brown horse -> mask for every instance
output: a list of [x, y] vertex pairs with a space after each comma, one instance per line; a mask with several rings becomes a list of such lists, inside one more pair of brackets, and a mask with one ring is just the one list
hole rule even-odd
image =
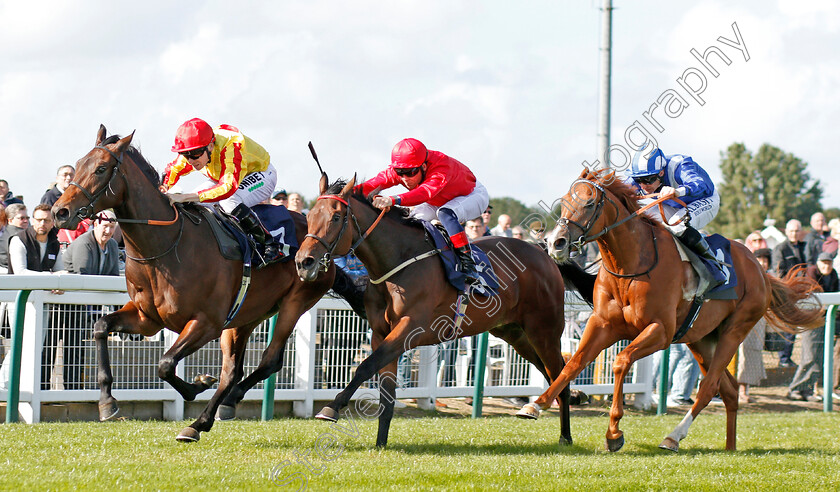
[[[179, 441], [197, 441], [202, 431], [210, 431], [219, 404], [232, 419], [233, 408], [250, 388], [281, 368], [285, 344], [299, 317], [314, 305], [333, 284], [336, 273], [331, 269], [311, 282], [299, 281], [292, 261], [272, 264], [253, 273], [250, 288], [240, 309], [226, 327], [226, 319], [238, 293], [244, 262], [227, 260], [222, 256], [207, 222], [197, 213], [181, 206], [175, 210], [167, 197], [159, 191], [159, 175], [131, 143], [133, 134], [121, 139], [117, 136], [106, 137], [105, 126], [100, 126], [95, 147], [77, 162], [75, 180], [53, 207], [57, 226], [74, 230], [80, 220], [106, 208], [113, 208], [121, 225], [126, 246], [127, 260], [125, 273], [130, 301], [121, 309], [98, 320], [94, 325], [94, 337], [99, 358], [100, 420], [107, 420], [117, 415], [118, 406], [111, 393], [112, 377], [107, 344], [108, 334], [114, 332], [154, 335], [165, 327], [181, 335], [159, 361], [158, 375], [189, 401], [216, 382], [211, 376], [197, 376], [193, 384], [182, 380], [175, 371], [178, 362], [214, 339], [220, 338], [223, 360], [218, 388], [199, 418], [177, 436]], [[274, 336], [264, 353], [257, 369], [242, 381], [244, 353], [249, 336], [257, 325], [275, 313], [279, 315]], [[299, 242], [303, 240], [306, 221], [300, 214], [293, 213]]]
[[[574, 277], [573, 283], [590, 299], [594, 279], [575, 265], [557, 266], [539, 247], [517, 239], [489, 237], [475, 241], [488, 255], [502, 285], [496, 298], [472, 297], [462, 326], [458, 331], [451, 321], [458, 291], [447, 282], [440, 260], [429, 254], [435, 247], [426, 241], [424, 228], [418, 220], [405, 218], [404, 209], [394, 209], [383, 215], [363, 196], [353, 193], [355, 178], [348, 183], [338, 181], [329, 187], [326, 175], [321, 176], [319, 200], [308, 215], [309, 233], [295, 257], [300, 278], [315, 280], [321, 267], [329, 262], [329, 256], [347, 254], [352, 247], [369, 272], [371, 280], [365, 295], [365, 306], [372, 329], [372, 354], [360, 364], [351, 382], [316, 417], [334, 422], [360, 385], [379, 371], [380, 409], [377, 446], [385, 447], [393, 414], [398, 356], [416, 347], [489, 331], [508, 342], [518, 353], [537, 367], [549, 381], [557, 377], [564, 365], [560, 342], [564, 326], [564, 280], [560, 270]], [[569, 418], [570, 391], [566, 388], [557, 394], [562, 418], [560, 444], [572, 442]], [[393, 273], [396, 266], [419, 256], [423, 258]]]
[[695, 403], [682, 421], [659, 446], [675, 452], [694, 419], [718, 392], [726, 406], [726, 449], [734, 451], [736, 444], [737, 381], [725, 368], [741, 343], [758, 320], [765, 315], [774, 326], [789, 332], [788, 326], [811, 326], [822, 317], [819, 303], [803, 308], [797, 307], [796, 302], [805, 299], [819, 286], [803, 277], [780, 280], [766, 274], [750, 251], [738, 242], [730, 241], [733, 266], [738, 278], [735, 300], [709, 300], [704, 303], [694, 324], [679, 340], [673, 340], [679, 325], [687, 315], [698, 281], [689, 263], [681, 261], [673, 235], [662, 224], [642, 215], [630, 218], [639, 208], [635, 189], [619, 181], [612, 173], [584, 171], [563, 198], [562, 217], [548, 238], [549, 252], [557, 262], [568, 261], [571, 246], [579, 248], [596, 237], [603, 261], [595, 285], [593, 313], [586, 326], [578, 349], [560, 375], [543, 395], [520, 411], [519, 416], [534, 418], [603, 350], [620, 340], [631, 340], [630, 344], [618, 354], [614, 362], [615, 386], [606, 440], [609, 451], [616, 451], [622, 447], [624, 439], [618, 425], [623, 413], [623, 381], [634, 362], [674, 343], [687, 343], [705, 373]]

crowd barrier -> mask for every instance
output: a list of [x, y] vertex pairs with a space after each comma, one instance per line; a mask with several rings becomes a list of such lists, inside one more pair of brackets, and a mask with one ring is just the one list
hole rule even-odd
[[[97, 401], [99, 394], [91, 326], [96, 319], [120, 307], [128, 300], [123, 278], [70, 275], [36, 276], [0, 276], [0, 301], [12, 312], [20, 289], [65, 289], [65, 294], [55, 294], [47, 290], [33, 290], [26, 301], [20, 370], [19, 419], [30, 423], [40, 421], [42, 403]], [[287, 344], [282, 366], [276, 376], [274, 399], [292, 401], [295, 414], [302, 417], [312, 416], [314, 402], [331, 400], [349, 382], [360, 362], [371, 353], [369, 324], [356, 316], [344, 301], [327, 296], [301, 317]], [[468, 338], [433, 346], [417, 348], [403, 355], [399, 363], [397, 398], [416, 398], [420, 406], [433, 409], [435, 397], [473, 397], [474, 345]], [[164, 419], [183, 420], [185, 403], [178, 393], [157, 377], [157, 361], [178, 335], [165, 329], [151, 338], [113, 334], [108, 341], [114, 379], [113, 394], [119, 401], [162, 401]], [[490, 336], [484, 382], [484, 397], [533, 397], [548, 388], [542, 374], [500, 340]], [[612, 360], [626, 342], [607, 349], [571, 385], [591, 395], [613, 394]], [[218, 375], [221, 365], [220, 343], [216, 339], [178, 364], [177, 375], [188, 380], [203, 373]], [[566, 328], [562, 343], [564, 354], [569, 355], [577, 349], [578, 336], [590, 310], [575, 293], [566, 293]], [[636, 363], [625, 381], [625, 393], [636, 394], [637, 405], [650, 406], [652, 365], [649, 358]], [[257, 367], [268, 337], [268, 321], [254, 330], [246, 352], [245, 375]], [[8, 351], [11, 314], [3, 322], [2, 367], [0, 371], [0, 402], [9, 400], [8, 382], [12, 366]], [[375, 377], [356, 392], [355, 398], [378, 398]], [[263, 399], [263, 382], [244, 395], [247, 400]], [[198, 395], [197, 400], [209, 400], [213, 389]]]

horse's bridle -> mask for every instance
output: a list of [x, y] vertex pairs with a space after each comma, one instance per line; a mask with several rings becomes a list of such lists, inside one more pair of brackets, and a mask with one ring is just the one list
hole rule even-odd
[[353, 212], [349, 201], [337, 195], [321, 195], [316, 200], [329, 199], [333, 199], [345, 205], [346, 209], [340, 230], [331, 244], [321, 237], [310, 233], [306, 234], [306, 238], [313, 238], [326, 248], [326, 252], [318, 261], [325, 273], [329, 268], [333, 253], [346, 230], [351, 217], [355, 227], [359, 234], [359, 238], [350, 248], [347, 254], [354, 254], [356, 249], [368, 236], [377, 225], [385, 214], [386, 210], [382, 210], [379, 216], [367, 230], [363, 233]]
[[[562, 216], [557, 223], [568, 228], [569, 223], [579, 228], [582, 232], [578, 239], [569, 245], [583, 255], [584, 245], [597, 239], [633, 218], [637, 216], [640, 211], [640, 209], [624, 218], [606, 226], [599, 232], [591, 236], [587, 236], [602, 212], [605, 201], [608, 201], [616, 211], [616, 216], [618, 216], [619, 207], [608, 195], [604, 187], [598, 183], [585, 179], [578, 179], [571, 184], [570, 191], [577, 183], [585, 183], [595, 188], [600, 192], [600, 196], [595, 206], [595, 210], [590, 217], [586, 224], [582, 225], [578, 222]], [[651, 226], [651, 234], [654, 247], [654, 253], [655, 257], [651, 266], [643, 272], [632, 274], [621, 274], [610, 270], [602, 260], [602, 265], [607, 272], [617, 277], [624, 278], [632, 278], [645, 275], [654, 269], [658, 263], [659, 258], [655, 232]]]
[[[88, 218], [93, 219], [93, 215], [94, 205], [109, 188], [114, 177], [122, 163], [123, 150], [119, 156], [103, 145], [97, 145], [94, 149], [101, 149], [106, 151], [116, 160], [116, 164], [112, 167], [111, 175], [106, 183], [96, 192], [92, 193], [87, 189], [74, 180], [70, 182], [69, 186], [75, 186], [84, 194], [89, 201], [87, 205], [81, 207], [77, 210], [75, 215], [82, 219]], [[121, 171], [120, 173], [127, 186], [127, 179]]]

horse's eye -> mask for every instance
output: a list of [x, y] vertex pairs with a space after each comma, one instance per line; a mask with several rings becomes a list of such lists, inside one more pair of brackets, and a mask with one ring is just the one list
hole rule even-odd
[[584, 206], [587, 209], [591, 209], [595, 206], [595, 202], [592, 200], [588, 200]]
[[336, 212], [332, 217], [332, 222], [338, 222], [340, 219], [340, 214]]
[[96, 168], [98, 169], [95, 170], [95, 174], [100, 175], [104, 174], [107, 170], [107, 167], [103, 165]]

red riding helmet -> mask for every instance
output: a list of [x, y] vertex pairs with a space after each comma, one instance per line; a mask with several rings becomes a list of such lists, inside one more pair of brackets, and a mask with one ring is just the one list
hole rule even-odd
[[393, 168], [413, 168], [421, 166], [426, 160], [428, 156], [428, 151], [424, 144], [418, 140], [413, 138], [408, 138], [400, 141], [393, 147], [391, 155], [391, 160]]
[[180, 125], [176, 132], [175, 141], [171, 151], [178, 153], [205, 147], [211, 143], [214, 138], [214, 134], [213, 130], [209, 124], [200, 118], [193, 118]]

